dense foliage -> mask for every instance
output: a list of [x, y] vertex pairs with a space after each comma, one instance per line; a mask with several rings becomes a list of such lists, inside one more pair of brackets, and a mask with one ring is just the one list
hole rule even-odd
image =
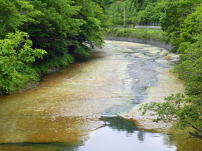
[[107, 11], [106, 11], [109, 17], [109, 20], [111, 24], [111, 26], [123, 26], [124, 24], [124, 16], [125, 18], [125, 26], [133, 26], [137, 24], [142, 24], [146, 25], [149, 24], [153, 24], [153, 23], [157, 24], [159, 23], [163, 12], [164, 12], [163, 7], [164, 6], [161, 2], [161, 0], [122, 0], [124, 1], [118, 0], [114, 0], [114, 1], [111, 5], [107, 7]]
[[20, 32], [18, 32], [15, 34], [11, 33], [7, 35], [5, 39], [1, 40], [0, 41], [0, 73], [1, 71], [0, 78], [0, 90], [3, 92], [8, 92], [16, 90], [27, 84], [30, 80], [37, 80], [38, 76], [36, 72], [32, 67], [32, 63], [36, 61], [36, 59], [42, 59], [43, 57], [46, 53], [46, 51], [39, 49], [33, 49], [31, 48], [32, 44], [32, 41], [28, 39], [28, 34]]
[[[168, 97], [166, 103], [155, 103], [144, 106], [144, 109], [150, 109], [157, 112], [160, 120], [168, 120], [168, 121], [177, 119], [179, 121], [178, 126], [182, 127], [191, 126], [198, 132], [194, 133], [190, 133], [195, 136], [201, 137], [202, 121], [202, 5], [197, 6], [199, 7], [189, 9], [189, 11], [193, 10], [192, 13], [187, 13], [187, 9], [184, 10], [185, 6], [181, 7], [180, 13], [188, 14], [189, 15], [183, 16], [183, 20], [180, 15], [176, 17], [178, 20], [172, 22], [176, 22], [176, 24], [170, 24], [169, 26], [167, 22], [165, 26], [162, 25], [167, 32], [170, 37], [172, 43], [177, 47], [177, 51], [180, 55], [181, 60], [175, 70], [179, 75], [179, 77], [185, 81], [186, 91], [187, 96], [183, 97], [179, 95]], [[164, 16], [172, 17], [171, 11], [167, 11], [169, 13]], [[189, 0], [189, 7], [191, 6]], [[172, 7], [169, 9], [173, 9]]]
[[91, 53], [89, 47], [102, 46], [103, 40], [103, 32], [106, 25], [104, 23], [105, 17], [103, 9], [103, 4], [95, 0], [0, 0], [0, 65], [1, 63], [0, 69], [1, 73], [0, 78], [0, 93], [8, 93], [17, 90], [33, 80], [38, 80], [39, 76], [47, 72], [49, 68], [61, 67], [66, 66], [75, 60], [82, 60], [90, 57]]

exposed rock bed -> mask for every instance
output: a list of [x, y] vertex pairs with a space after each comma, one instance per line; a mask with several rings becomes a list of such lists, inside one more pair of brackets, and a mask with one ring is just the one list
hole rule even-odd
[[[163, 102], [165, 97], [171, 95], [169, 94], [183, 93], [184, 89], [184, 87], [183, 82], [178, 79], [177, 78], [175, 74], [168, 72], [164, 72], [159, 78], [159, 80], [156, 86], [148, 89], [147, 90], [148, 97], [144, 100], [142, 101], [143, 103], [142, 104], [150, 102]], [[140, 128], [148, 130], [150, 130], [158, 132], [162, 132], [166, 133], [168, 130], [168, 129], [172, 127], [172, 123], [168, 123], [160, 122], [157, 123], [152, 121], [157, 118], [154, 116], [152, 112], [148, 112], [144, 115], [142, 115], [142, 111], [138, 109], [140, 109], [141, 104], [135, 107], [129, 112], [125, 114], [122, 115], [124, 118], [134, 120]], [[170, 84], [171, 82], [172, 84], [172, 85]]]

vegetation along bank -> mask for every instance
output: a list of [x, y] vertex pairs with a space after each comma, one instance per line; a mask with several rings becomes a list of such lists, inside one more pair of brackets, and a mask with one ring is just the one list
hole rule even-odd
[[[113, 1], [111, 5], [108, 6], [107, 12], [109, 16], [111, 25], [107, 35], [114, 37], [122, 37], [142, 39], [152, 39], [163, 42], [169, 43], [174, 47], [173, 52], [180, 54], [180, 61], [174, 69], [174, 72], [178, 73], [180, 79], [184, 80], [186, 88], [185, 94], [175, 94], [167, 97], [165, 103], [149, 103], [143, 106], [142, 107], [143, 111], [153, 110], [157, 115], [156, 121], [172, 122], [171, 121], [177, 122], [176, 128], [188, 128], [191, 135], [202, 139], [202, 0], [177, 0], [173, 1], [167, 0], [146, 0], [142, 1], [136, 0], [126, 0], [124, 1]], [[149, 25], [152, 23], [157, 23], [162, 26], [162, 30], [137, 29], [123, 28], [124, 27], [133, 27], [136, 25]], [[124, 13], [122, 8], [126, 9]]]
[[8, 94], [23, 88], [30, 82], [39, 80], [41, 76], [47, 73], [49, 69], [59, 68], [67, 66], [75, 61], [88, 59], [91, 55], [90, 48], [97, 46], [101, 46], [103, 43], [103, 33], [105, 26], [105, 17], [101, 3], [94, 0], [19, 0], [0, 0], [0, 74], [0, 94]]
[[[157, 121], [162, 120], [166, 122], [177, 121], [177, 128], [191, 127], [190, 135], [201, 138], [202, 124], [202, 0], [0, 0], [0, 94], [9, 94], [22, 88], [32, 81], [37, 81], [52, 68], [60, 68], [66, 66], [75, 61], [88, 59], [91, 55], [90, 48], [103, 45], [103, 34], [106, 27], [110, 28], [110, 33], [125, 37], [129, 35], [134, 38], [153, 39], [160, 41], [166, 41], [174, 46], [173, 51], [181, 55], [179, 64], [175, 67], [174, 71], [178, 73], [179, 77], [185, 81], [186, 89], [186, 94], [173, 95], [167, 98], [165, 103], [151, 103], [143, 106], [144, 111], [151, 110], [156, 112], [158, 116]], [[163, 30], [125, 29], [119, 27], [133, 27], [138, 24], [138, 25], [160, 24]]]

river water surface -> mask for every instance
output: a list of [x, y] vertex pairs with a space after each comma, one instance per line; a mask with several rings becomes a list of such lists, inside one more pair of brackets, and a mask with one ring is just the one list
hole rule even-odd
[[181, 88], [181, 83], [168, 81], [170, 78], [164, 79], [160, 82], [169, 85], [164, 92], [161, 89], [159, 94], [153, 92], [153, 96], [148, 96], [148, 90], [156, 86], [160, 81], [160, 77], [164, 77], [172, 67], [172, 65], [176, 60], [176, 56], [171, 55], [164, 49], [147, 45], [127, 42], [107, 41], [104, 48], [95, 50], [95, 57], [89, 61], [75, 64], [56, 73], [52, 73], [44, 78], [37, 87], [25, 91], [20, 93], [2, 97], [0, 99], [0, 151], [136, 151], [201, 151], [200, 141], [189, 141], [189, 146], [188, 150], [182, 145], [180, 145], [165, 134], [147, 132], [139, 129], [134, 123], [119, 116], [132, 110], [138, 104], [142, 103], [149, 98], [156, 99], [172, 92], [179, 92]]

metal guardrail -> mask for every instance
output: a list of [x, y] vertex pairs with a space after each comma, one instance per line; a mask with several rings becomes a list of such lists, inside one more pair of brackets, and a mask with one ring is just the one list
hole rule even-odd
[[135, 28], [142, 28], [155, 29], [162, 29], [162, 27], [160, 26], [146, 26], [136, 25]]

